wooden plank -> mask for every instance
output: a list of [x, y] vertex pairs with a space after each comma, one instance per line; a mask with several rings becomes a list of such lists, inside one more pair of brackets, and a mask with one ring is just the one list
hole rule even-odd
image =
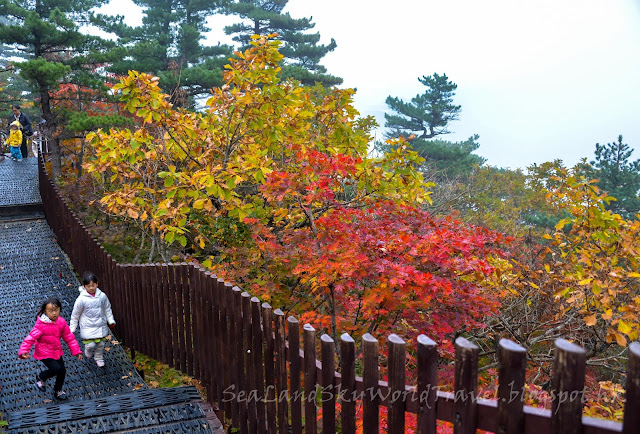
[[275, 328], [276, 367], [276, 390], [277, 402], [278, 424], [278, 432], [281, 434], [289, 434], [288, 404], [286, 394], [288, 393], [287, 382], [287, 362], [285, 344], [285, 324], [284, 313], [279, 309], [274, 310]]
[[118, 328], [121, 344], [127, 346], [131, 345], [128, 334], [132, 329], [132, 324], [130, 316], [130, 308], [127, 297], [127, 292], [125, 284], [123, 265], [116, 264], [115, 271], [116, 283], [120, 295], [119, 299], [120, 307], [120, 324]]
[[475, 434], [476, 430], [477, 408], [477, 390], [478, 360], [479, 348], [469, 341], [459, 336], [455, 341], [455, 372], [454, 376], [455, 404], [455, 410], [454, 433], [458, 434]]
[[552, 417], [551, 432], [555, 434], [576, 434], [583, 433], [582, 418], [584, 386], [586, 363], [586, 352], [580, 347], [563, 339], [557, 339], [555, 343], [555, 349], [552, 388]]
[[389, 367], [388, 371], [389, 387], [391, 394], [391, 400], [389, 404], [388, 419], [388, 432], [391, 434], [401, 434], [405, 432], [405, 395], [406, 373], [406, 345], [405, 341], [395, 334], [388, 335], [388, 349]]
[[303, 327], [304, 333], [304, 355], [305, 359], [304, 374], [304, 388], [306, 396], [304, 409], [305, 421], [305, 433], [317, 434], [317, 399], [316, 386], [317, 382], [316, 371], [316, 332], [312, 325], [306, 323]]
[[220, 412], [224, 410], [221, 404], [223, 399], [223, 371], [222, 367], [223, 347], [223, 339], [224, 333], [220, 317], [221, 313], [220, 298], [220, 293], [217, 286], [217, 277], [208, 271], [204, 275], [203, 279], [205, 283], [203, 290], [203, 297], [206, 304], [205, 309], [205, 314], [206, 322], [203, 327], [202, 331], [205, 341], [212, 342], [213, 354], [202, 352], [201, 359], [201, 363], [205, 368], [207, 380], [213, 389], [212, 395], [212, 399], [219, 403]]
[[[156, 333], [152, 330], [150, 322], [150, 309], [146, 308], [139, 309], [140, 320], [143, 337], [140, 343], [140, 351], [149, 357], [151, 354], [151, 344], [157, 337]], [[137, 290], [139, 303], [138, 306], [151, 306], [146, 286], [144, 280], [146, 265], [136, 265], [134, 269], [135, 273], [134, 279]]]
[[176, 274], [176, 288], [177, 302], [176, 307], [177, 317], [179, 350], [178, 369], [183, 373], [187, 373], [186, 358], [187, 349], [186, 337], [185, 303], [185, 294], [186, 290], [185, 279], [185, 271], [184, 264], [175, 264]]
[[625, 394], [625, 401], [623, 425], [623, 430], [624, 434], [640, 433], [640, 343], [636, 342], [632, 342], [629, 346], [629, 356], [626, 381]]
[[[220, 323], [218, 319], [217, 312], [219, 308], [216, 278], [208, 271], [204, 271], [201, 278], [202, 284], [200, 295], [203, 304], [202, 311], [203, 321], [200, 328], [201, 339], [205, 344], [199, 356], [199, 361], [203, 375], [209, 388], [209, 402], [218, 402], [219, 411], [224, 411], [221, 404], [222, 400], [222, 390], [221, 383], [223, 375], [220, 364], [220, 359], [222, 355]], [[213, 353], [209, 353], [210, 347]]]
[[[215, 346], [213, 342], [206, 342], [205, 344], [201, 331], [204, 324], [208, 324], [205, 315], [206, 303], [203, 297], [205, 283], [203, 279], [204, 275], [204, 270], [195, 264], [190, 264], [189, 282], [191, 306], [191, 313], [192, 317], [191, 321], [192, 337], [192, 364], [193, 376], [199, 380], [203, 386], [207, 386], [203, 368], [201, 366], [201, 351], [204, 347], [208, 347], [212, 353], [212, 355], [216, 354]], [[212, 391], [208, 391], [207, 395], [209, 399]], [[210, 333], [214, 332], [213, 327], [210, 327]]]
[[138, 310], [141, 305], [136, 278], [136, 265], [127, 266], [127, 274], [129, 290], [130, 291], [132, 303], [130, 307], [133, 311], [133, 323], [135, 332], [132, 340], [133, 344], [132, 347], [135, 351], [141, 351], [141, 342], [145, 337], [142, 331], [142, 320]]
[[347, 434], [355, 434], [356, 430], [356, 400], [355, 377], [355, 343], [349, 334], [345, 333], [341, 335], [340, 344], [341, 364], [342, 362], [341, 373], [341, 387], [340, 391], [341, 413], [342, 433]]
[[168, 270], [169, 272], [169, 292], [171, 304], [170, 303], [171, 323], [172, 349], [173, 358], [171, 361], [171, 366], [176, 369], [180, 369], [180, 355], [182, 351], [182, 343], [180, 337], [180, 330], [178, 321], [180, 308], [179, 303], [179, 278], [177, 274], [178, 267], [170, 263]]
[[275, 380], [276, 376], [274, 356], [275, 354], [273, 316], [273, 311], [271, 306], [267, 303], [263, 303], [262, 306], [264, 338], [264, 357], [265, 373], [266, 395], [266, 415], [267, 429], [268, 433], [273, 434], [277, 432], [276, 423], [277, 417]]
[[507, 339], [500, 339], [498, 351], [499, 373], [498, 402], [498, 432], [506, 434], [511, 434], [522, 433], [524, 430], [524, 403], [526, 360], [526, 352], [525, 348]]
[[336, 393], [335, 386], [335, 344], [333, 339], [327, 334], [323, 334], [320, 339], [321, 343], [322, 380], [322, 432], [325, 434], [332, 434], [336, 432], [335, 408], [335, 397]]
[[238, 370], [237, 352], [236, 349], [238, 347], [235, 335], [234, 300], [234, 295], [233, 286], [229, 283], [225, 282], [221, 279], [218, 279], [219, 288], [223, 291], [224, 307], [225, 334], [224, 353], [224, 368], [226, 385], [225, 390], [233, 395], [225, 397], [225, 412], [231, 416], [233, 426], [239, 428], [240, 424], [239, 409], [237, 402], [235, 398], [231, 399], [231, 396], [235, 396], [238, 392], [237, 374]]
[[288, 325], [289, 361], [289, 373], [290, 377], [289, 381], [290, 385], [289, 391], [291, 412], [291, 430], [292, 434], [302, 434], [302, 394], [300, 380], [301, 376], [300, 349], [300, 340], [299, 321], [294, 317], [290, 315], [287, 319]]
[[437, 389], [437, 362], [438, 356], [436, 343], [425, 335], [422, 334], [417, 337], [417, 367], [418, 371], [417, 388], [417, 394], [419, 402], [418, 419], [418, 434], [435, 434], [437, 423], [436, 403]]
[[193, 315], [192, 308], [193, 288], [191, 275], [195, 271], [191, 265], [184, 262], [181, 266], [183, 273], [183, 293], [184, 307], [185, 329], [185, 354], [186, 358], [185, 362], [186, 366], [186, 373], [190, 376], [194, 376], [193, 338]]
[[263, 337], [261, 319], [262, 315], [260, 301], [257, 297], [251, 297], [252, 335], [252, 345], [253, 365], [255, 369], [255, 379], [254, 388], [256, 392], [257, 433], [261, 434], [266, 432], [265, 397], [265, 388], [263, 368], [264, 367], [263, 352]]
[[172, 303], [170, 295], [170, 275], [169, 266], [166, 264], [162, 264], [160, 269], [161, 283], [161, 294], [163, 301], [162, 305], [160, 307], [162, 310], [162, 334], [161, 339], [163, 351], [163, 362], [168, 365], [172, 364], [173, 356], [173, 347], [171, 319], [171, 305]]
[[236, 394], [236, 405], [238, 409], [240, 433], [248, 433], [248, 420], [247, 403], [243, 393], [246, 393], [247, 387], [247, 374], [245, 362], [245, 344], [244, 321], [242, 307], [242, 290], [235, 285], [232, 289], [233, 299], [233, 311], [235, 339], [232, 345], [235, 350], [235, 363], [232, 364], [232, 371], [235, 376], [236, 386], [235, 390]]
[[252, 326], [251, 299], [251, 295], [247, 292], [242, 292], [242, 306], [243, 328], [243, 339], [242, 343], [246, 378], [243, 389], [245, 393], [244, 398], [247, 408], [247, 418], [249, 433], [253, 433], [257, 432], [257, 419], [256, 402], [253, 396], [256, 386], [256, 376], [255, 372], [256, 368], [253, 363], [252, 346]]
[[[156, 331], [153, 329], [152, 320], [152, 309], [146, 308], [141, 310], [145, 311], [140, 313], [141, 319], [144, 323], [144, 329], [146, 338], [147, 338], [142, 350], [146, 356], [153, 357], [153, 344], [158, 338]], [[145, 264], [140, 264], [137, 268], [137, 284], [139, 289], [140, 299], [143, 306], [153, 306], [148, 282], [146, 279], [149, 265]]]
[[363, 357], [364, 361], [363, 370], [363, 432], [368, 433], [379, 433], [379, 407], [380, 403], [379, 388], [379, 342], [371, 334], [367, 333], [362, 337], [363, 345]]
[[160, 264], [154, 264], [148, 267], [148, 273], [149, 289], [153, 307], [152, 312], [152, 325], [154, 332], [156, 335], [155, 343], [153, 349], [154, 353], [153, 357], [157, 360], [161, 360], [162, 356], [162, 337], [160, 333], [162, 326], [162, 313], [160, 307], [163, 303], [161, 296], [161, 280], [159, 271], [160, 267]]

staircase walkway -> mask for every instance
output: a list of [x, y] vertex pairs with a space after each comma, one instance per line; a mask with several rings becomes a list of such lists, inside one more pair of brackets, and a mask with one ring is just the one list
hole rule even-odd
[[69, 400], [62, 403], [53, 400], [52, 379], [48, 383], [46, 392], [40, 392], [35, 385], [35, 376], [45, 365], [32, 358], [20, 361], [17, 356], [18, 348], [35, 323], [35, 316], [41, 302], [48, 297], [55, 296], [62, 301], [62, 317], [69, 320], [79, 284], [64, 253], [56, 242], [42, 211], [37, 179], [37, 158], [29, 158], [19, 162], [6, 158], [0, 162], [0, 410], [3, 420], [8, 422], [8, 433], [100, 433], [123, 432], [150, 433], [224, 433], [221, 424], [193, 386], [162, 389], [150, 389], [139, 375], [115, 337], [111, 336], [105, 349], [105, 367], [99, 369], [93, 360], [78, 360], [71, 356], [64, 342], [67, 373], [64, 388]]

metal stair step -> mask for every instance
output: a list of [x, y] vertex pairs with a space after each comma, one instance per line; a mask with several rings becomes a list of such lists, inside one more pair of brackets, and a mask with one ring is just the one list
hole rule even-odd
[[9, 431], [13, 433], [30, 433], [43, 432], [66, 433], [77, 432], [100, 433], [115, 432], [135, 428], [144, 428], [188, 420], [205, 418], [204, 410], [196, 403], [202, 399], [194, 386], [182, 386], [182, 387], [159, 389], [145, 389], [91, 400], [68, 402], [51, 406], [6, 413]]

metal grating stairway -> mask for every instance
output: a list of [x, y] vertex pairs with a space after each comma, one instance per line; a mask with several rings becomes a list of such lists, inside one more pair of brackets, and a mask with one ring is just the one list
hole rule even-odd
[[224, 432], [213, 411], [203, 411], [202, 399], [193, 386], [164, 389], [150, 389], [141, 378], [115, 337], [111, 336], [105, 348], [105, 367], [99, 369], [92, 360], [76, 360], [63, 342], [67, 373], [64, 388], [69, 400], [62, 404], [52, 399], [52, 380], [48, 381], [46, 393], [40, 392], [35, 386], [35, 376], [43, 367], [42, 363], [33, 359], [21, 360], [17, 357], [18, 346], [34, 325], [37, 309], [45, 298], [52, 296], [58, 297], [63, 305], [61, 314], [68, 322], [79, 284], [63, 252], [55, 241], [55, 236], [38, 210], [40, 198], [37, 188], [37, 167], [35, 157], [18, 162], [8, 159], [0, 160], [0, 310], [2, 317], [0, 324], [0, 411], [10, 433], [99, 433], [122, 432], [151, 433], [201, 433]]

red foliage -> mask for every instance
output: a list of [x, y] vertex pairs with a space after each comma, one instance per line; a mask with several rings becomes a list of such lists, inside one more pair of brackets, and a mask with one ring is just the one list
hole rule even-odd
[[[334, 208], [316, 220], [314, 228], [285, 229], [278, 237], [266, 227], [254, 220], [256, 242], [265, 255], [280, 263], [291, 264], [291, 273], [311, 289], [305, 310], [312, 310], [300, 319], [324, 327], [329, 327], [331, 309], [325, 309], [326, 303], [335, 308], [337, 329], [352, 332], [375, 331], [381, 334], [400, 331], [413, 335], [424, 333], [443, 342], [446, 336], [466, 327], [480, 327], [482, 317], [495, 312], [499, 305], [499, 293], [486, 285], [494, 270], [488, 258], [503, 255], [500, 246], [509, 241], [500, 234], [482, 228], [470, 226], [451, 218], [435, 219], [426, 211], [384, 200], [366, 208]], [[282, 176], [273, 175], [275, 184], [282, 185]]]

